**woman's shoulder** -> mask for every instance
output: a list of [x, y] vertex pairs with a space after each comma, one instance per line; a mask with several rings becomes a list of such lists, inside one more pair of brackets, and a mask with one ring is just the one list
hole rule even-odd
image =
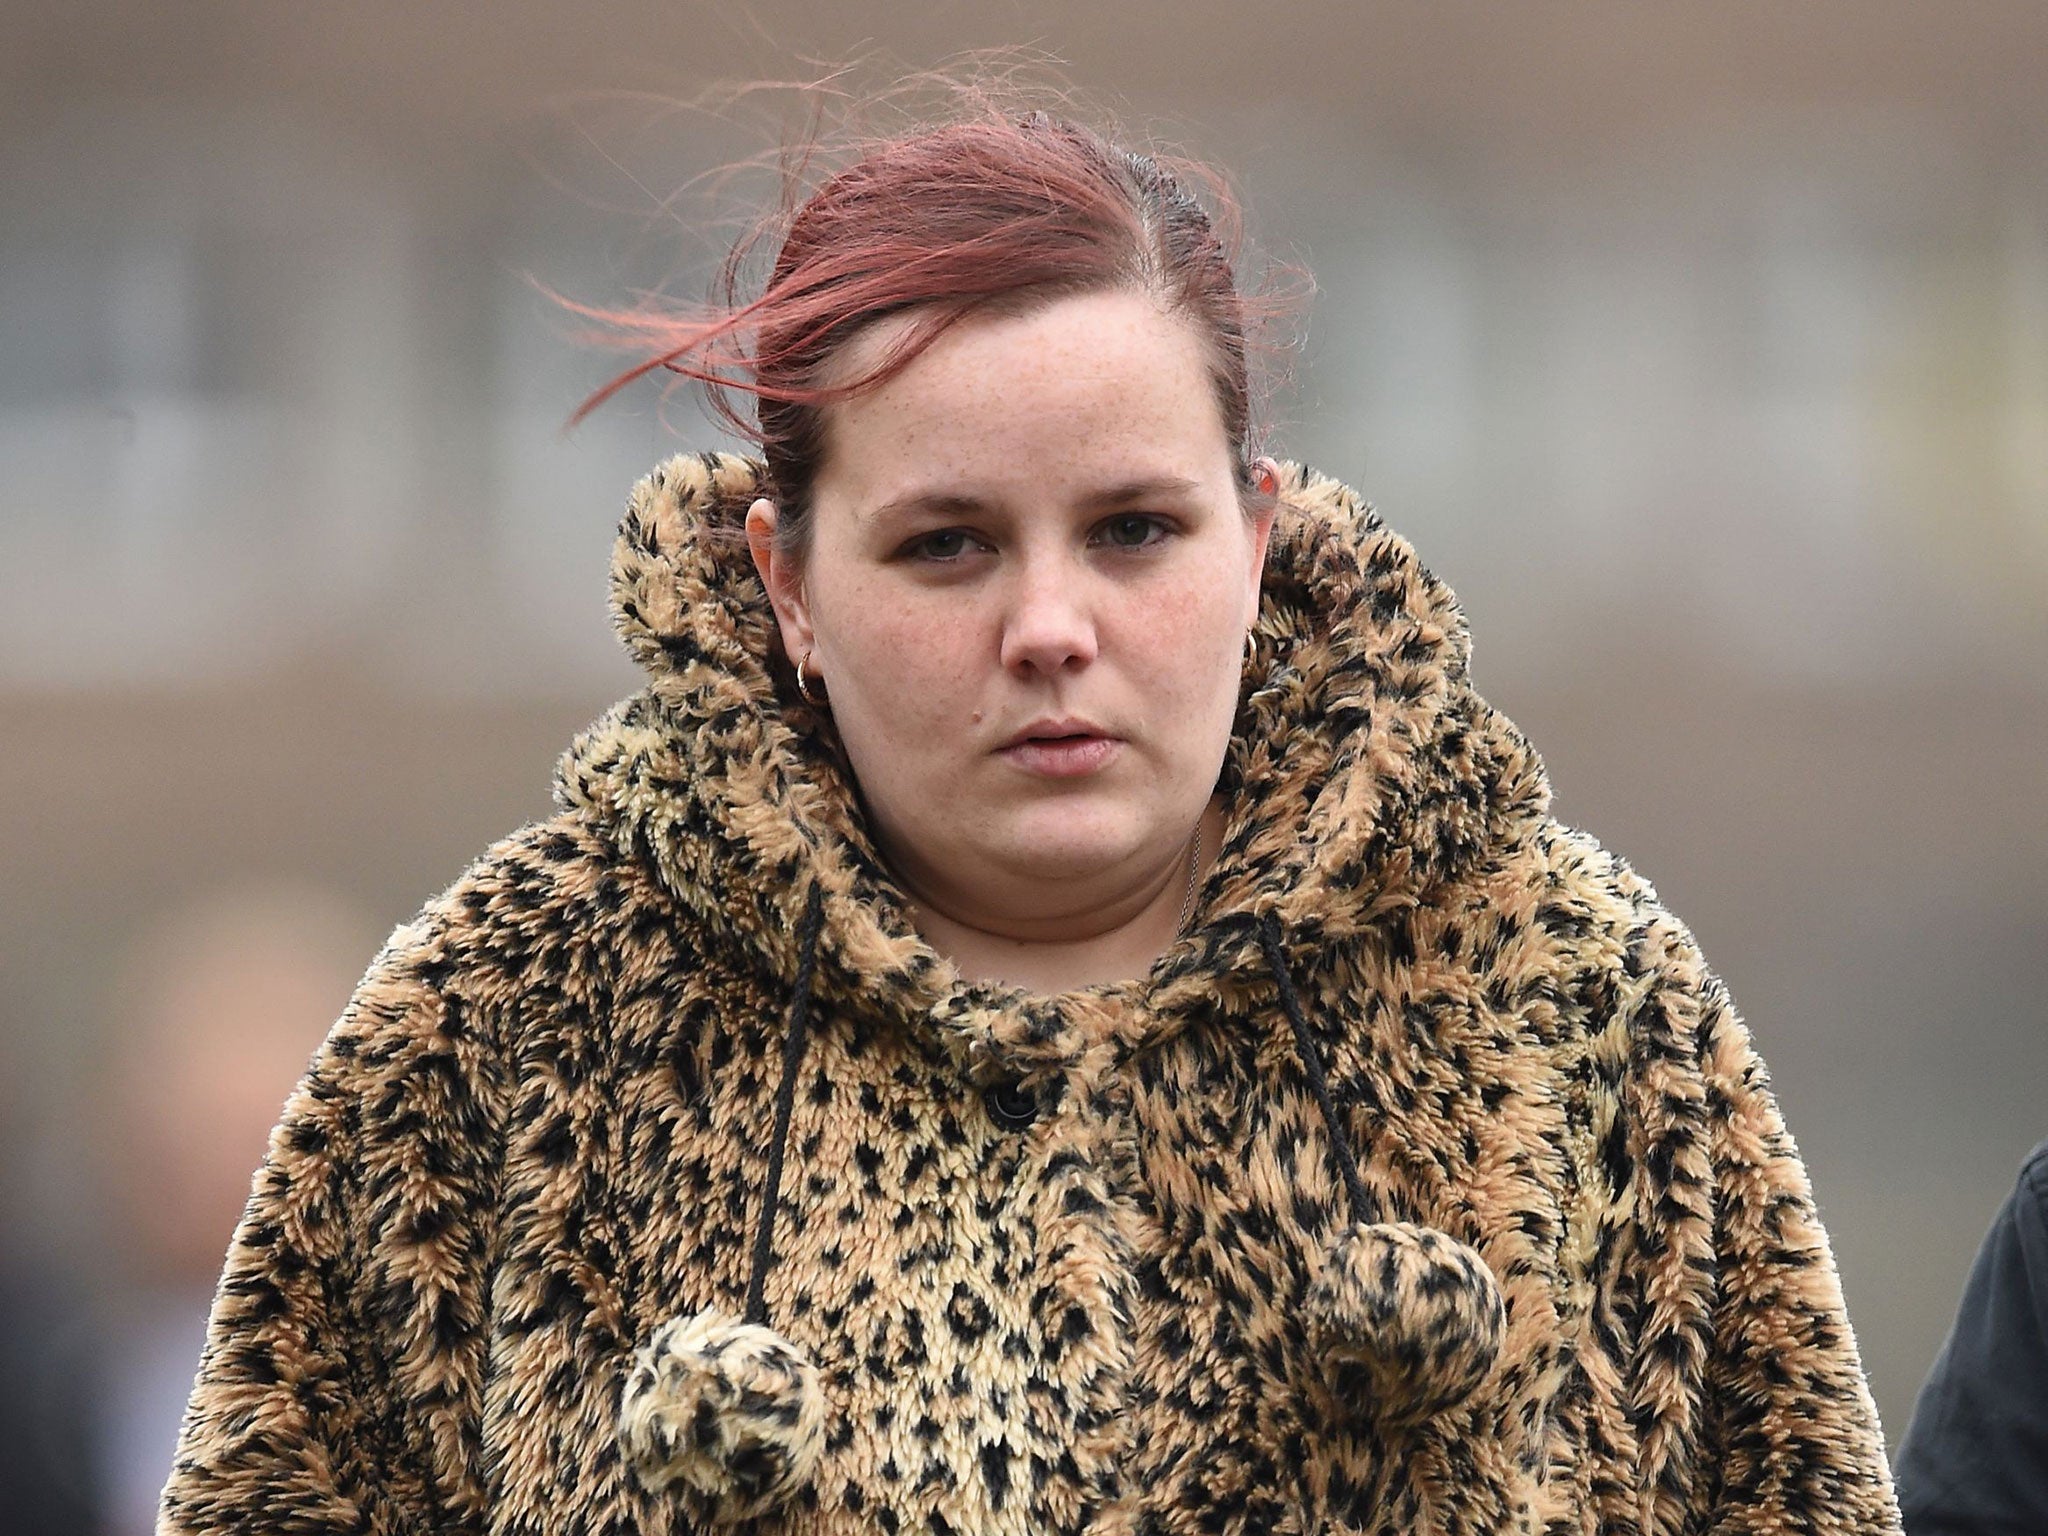
[[673, 902], [644, 862], [623, 851], [581, 811], [572, 807], [524, 825], [488, 846], [449, 884], [390, 934], [368, 969], [339, 1027], [405, 1029], [405, 1016], [431, 1021], [455, 1012], [472, 1019], [476, 1032], [508, 1051], [537, 1014], [560, 1013], [566, 1004], [587, 1012], [644, 951], [672, 949], [687, 938]]
[[547, 817], [524, 824], [480, 852], [447, 887], [426, 902], [416, 917], [394, 933], [391, 943], [403, 945], [427, 934], [469, 968], [524, 967], [571, 944], [604, 942], [635, 907], [659, 898], [656, 884], [637, 860], [624, 855], [580, 809], [559, 809]]
[[1678, 1148], [1692, 1148], [1704, 1159], [1709, 1145], [1743, 1124], [1786, 1165], [1785, 1177], [1803, 1188], [1804, 1173], [1778, 1118], [1768, 1070], [1728, 985], [1711, 964], [1691, 928], [1626, 859], [1581, 829], [1550, 820], [1531, 837], [1525, 858], [1527, 934], [1571, 1004], [1574, 1027], [1560, 1043], [1563, 1051], [1621, 1114], [1614, 1124], [1642, 1152], [1656, 1145], [1663, 1176], [1678, 1176]]
[[[1431, 914], [1432, 927], [1450, 933], [1469, 956], [1475, 988], [1526, 1044], [1542, 1048], [1562, 1071], [1623, 1097], [1653, 1059], [1696, 1078], [1712, 1051], [1738, 1042], [1747, 1051], [1747, 1031], [1689, 926], [1667, 906], [1650, 880], [1594, 835], [1546, 814], [1531, 820], [1508, 848], [1499, 851]], [[1442, 933], [1421, 933], [1412, 941], [1417, 949], [1444, 943]]]
[[1650, 971], [1703, 966], [1690, 928], [1666, 906], [1651, 881], [1594, 835], [1546, 813], [1528, 820], [1509, 845], [1469, 874], [1448, 906], [1468, 911], [1483, 930], [1481, 952], [1491, 957], [1490, 970], [1553, 973], [1563, 968], [1583, 976], [1643, 976]]

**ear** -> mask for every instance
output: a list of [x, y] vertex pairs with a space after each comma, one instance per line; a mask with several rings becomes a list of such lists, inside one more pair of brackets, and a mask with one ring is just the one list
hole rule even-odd
[[750, 554], [773, 608], [786, 654], [794, 665], [810, 653], [815, 644], [801, 562], [779, 548], [775, 539], [780, 520], [776, 506], [765, 497], [754, 500], [746, 513], [745, 528]]
[[1273, 458], [1262, 456], [1254, 462], [1254, 484], [1264, 503], [1252, 517], [1252, 557], [1249, 570], [1246, 622], [1247, 628], [1256, 623], [1259, 611], [1261, 581], [1267, 548], [1279, 508], [1277, 492], [1280, 481], [1278, 464]]

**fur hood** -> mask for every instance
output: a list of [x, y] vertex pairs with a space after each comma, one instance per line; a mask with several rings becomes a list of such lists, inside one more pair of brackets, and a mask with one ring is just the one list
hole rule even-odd
[[[635, 488], [623, 520], [611, 577], [614, 624], [652, 681], [586, 732], [561, 760], [556, 797], [624, 841], [651, 849], [663, 879], [703, 924], [783, 976], [793, 976], [805, 899], [815, 883], [825, 894], [818, 997], [829, 1004], [857, 999], [944, 1047], [965, 1071], [1035, 1072], [1071, 1063], [1094, 1024], [1085, 998], [1041, 999], [1003, 987], [967, 986], [916, 937], [866, 834], [826, 720], [796, 695], [766, 598], [736, 530], [759, 489], [754, 461], [709, 454], [672, 460]], [[1200, 897], [1201, 933], [1177, 946], [1147, 983], [1157, 1003], [1116, 1040], [1120, 1054], [1155, 1044], [1185, 1009], [1168, 1003], [1177, 987], [1205, 992], [1244, 967], [1266, 972], [1255, 936], [1260, 917], [1273, 915], [1303, 956], [1344, 943], [1526, 831], [1548, 808], [1548, 789], [1535, 754], [1512, 725], [1471, 689], [1468, 635], [1452, 595], [1349, 489], [1293, 466], [1284, 469], [1261, 609], [1222, 787], [1240, 808]]]
[[758, 1532], [1036, 1536], [1894, 1532], [1883, 1446], [1805, 1174], [1743, 1025], [1686, 931], [1624, 863], [1550, 816], [1545, 776], [1530, 746], [1469, 684], [1469, 639], [1451, 594], [1349, 489], [1289, 467], [1222, 787], [1227, 830], [1187, 931], [1143, 978], [1051, 996], [964, 980], [916, 934], [868, 836], [829, 723], [800, 700], [737, 527], [760, 472], [742, 457], [676, 457], [634, 489], [613, 557], [613, 614], [648, 683], [579, 736], [557, 768], [557, 814], [501, 842], [388, 943], [287, 1107], [230, 1253], [163, 1512], [161, 1536], [207, 1531]]

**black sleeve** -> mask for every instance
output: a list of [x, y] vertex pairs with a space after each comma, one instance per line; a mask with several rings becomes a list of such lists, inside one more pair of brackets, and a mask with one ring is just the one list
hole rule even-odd
[[1986, 1536], [2048, 1532], [2048, 1141], [2032, 1152], [1975, 1259], [1954, 1325], [1918, 1398], [1895, 1465], [1896, 1482], [1908, 1536]]

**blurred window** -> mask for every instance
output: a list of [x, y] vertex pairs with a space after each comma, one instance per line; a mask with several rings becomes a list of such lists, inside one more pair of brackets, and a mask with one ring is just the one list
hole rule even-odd
[[7, 216], [0, 224], [0, 461], [7, 477], [0, 529], [0, 683], [56, 686], [192, 679], [268, 666], [329, 635], [368, 601], [389, 570], [414, 471], [417, 361], [404, 207], [337, 144], [279, 118], [96, 108], [9, 146], [4, 172]]

